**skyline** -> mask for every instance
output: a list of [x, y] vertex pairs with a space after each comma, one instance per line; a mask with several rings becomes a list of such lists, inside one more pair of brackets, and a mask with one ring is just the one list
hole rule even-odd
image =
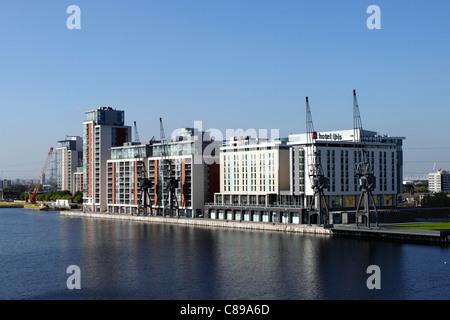
[[[357, 90], [363, 128], [392, 136], [404, 136], [404, 178], [430, 172], [436, 162], [436, 169], [450, 169], [449, 129], [446, 120], [450, 112], [449, 103], [450, 93], [446, 86], [449, 77], [450, 25], [446, 16], [450, 4], [444, 1], [425, 3], [405, 1], [349, 1], [339, 2], [259, 1], [256, 7], [249, 1], [193, 1], [180, 3], [173, 1], [59, 1], [18, 1], [0, 4], [0, 106], [2, 113], [0, 120], [0, 179], [36, 179], [49, 147], [57, 147], [57, 142], [67, 136], [81, 136], [85, 112], [105, 105], [125, 112], [125, 124], [131, 126], [136, 120], [141, 141], [159, 137], [159, 117], [163, 118], [166, 135], [179, 128], [193, 126], [195, 121], [202, 121], [204, 129], [216, 128], [225, 133], [227, 129], [279, 129], [281, 137], [305, 132], [305, 96], [309, 96], [314, 125], [318, 132], [353, 129], [352, 90]], [[71, 30], [66, 27], [67, 7], [77, 4], [81, 10], [81, 30]], [[381, 30], [369, 30], [365, 23], [370, 16], [365, 10], [371, 5], [379, 5], [381, 12]]]

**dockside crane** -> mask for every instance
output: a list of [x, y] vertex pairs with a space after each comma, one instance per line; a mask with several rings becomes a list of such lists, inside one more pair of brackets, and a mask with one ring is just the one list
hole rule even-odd
[[[374, 210], [376, 223], [376, 227], [378, 227], [378, 214], [372, 191], [376, 185], [375, 177], [367, 149], [366, 142], [364, 135], [362, 123], [356, 94], [356, 90], [353, 90], [353, 109], [354, 131], [354, 138], [355, 154], [357, 158], [355, 162], [355, 175], [358, 186], [361, 191], [355, 214], [356, 226], [359, 227], [359, 217], [361, 216], [365, 217], [365, 222], [367, 227], [370, 227], [370, 205], [372, 204]], [[364, 198], [364, 210], [360, 211], [361, 204]]]
[[[327, 189], [329, 185], [329, 178], [325, 177], [316, 145], [315, 141], [317, 138], [317, 133], [314, 128], [308, 97], [306, 97], [306, 125], [307, 145], [310, 149], [308, 161], [309, 163], [309, 177], [314, 194], [308, 210], [308, 222], [310, 225], [313, 216], [317, 215], [317, 226], [328, 220], [329, 212], [328, 207], [324, 193], [324, 189]], [[324, 204], [322, 208], [322, 203]]]
[[161, 194], [163, 194], [163, 199], [162, 203], [163, 215], [166, 215], [166, 210], [168, 207], [168, 216], [174, 216], [174, 211], [178, 211], [178, 200], [176, 196], [176, 190], [178, 187], [178, 180], [173, 176], [172, 171], [172, 161], [169, 157], [168, 152], [168, 147], [167, 142], [165, 138], [165, 134], [163, 125], [162, 118], [160, 118], [160, 132], [161, 140], [162, 162], [163, 184], [161, 190]]
[[[31, 197], [29, 201], [31, 203], [35, 203], [36, 201], [36, 196], [42, 182], [43, 174], [44, 176], [47, 167], [52, 155], [53, 151], [53, 147], [51, 147], [48, 153], [40, 172], [37, 182], [34, 187]], [[30, 192], [28, 193], [31, 193], [31, 189]]]
[[139, 147], [140, 141], [136, 121], [134, 121], [135, 137], [135, 143], [137, 146], [138, 153], [136, 155], [137, 159], [136, 163], [137, 167], [137, 173], [138, 193], [139, 191], [138, 200], [138, 215], [144, 215], [148, 214], [147, 209], [149, 205], [147, 201], [149, 196], [150, 196], [149, 192], [151, 185], [150, 179], [148, 179], [146, 167], [143, 159], [145, 159], [146, 155], [145, 149], [145, 145]]

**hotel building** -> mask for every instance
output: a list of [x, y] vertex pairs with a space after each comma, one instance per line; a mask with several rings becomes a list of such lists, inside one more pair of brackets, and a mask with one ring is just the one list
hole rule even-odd
[[82, 138], [78, 136], [71, 136], [73, 137], [68, 137], [64, 140], [58, 141], [60, 146], [55, 149], [56, 153], [57, 190], [61, 191], [66, 190], [70, 191], [73, 195], [78, 190], [74, 181], [74, 174], [77, 170], [77, 168], [82, 166]]
[[124, 126], [124, 111], [115, 110], [109, 107], [102, 107], [95, 110], [86, 112], [86, 120], [83, 124], [83, 209], [86, 211], [102, 212], [107, 210], [107, 161], [111, 156], [111, 147], [123, 146], [125, 142], [131, 141], [131, 126]]
[[[214, 203], [209, 203], [204, 206], [211, 219], [218, 219], [272, 222], [307, 223], [307, 211], [314, 195], [309, 176], [309, 167], [312, 157], [312, 147], [308, 144], [306, 134], [294, 134], [285, 139], [274, 141], [245, 138], [231, 140], [225, 143], [220, 152], [221, 166], [220, 193], [216, 194]], [[341, 211], [356, 209], [360, 194], [355, 176], [355, 166], [361, 159], [361, 152], [354, 147], [361, 134], [376, 178], [376, 185], [373, 191], [375, 204], [380, 208], [391, 208], [396, 205], [396, 195], [402, 192], [403, 151], [402, 146], [403, 137], [380, 136], [376, 132], [364, 130], [360, 131], [348, 130], [317, 133], [317, 137], [313, 142], [318, 154], [325, 175], [329, 180], [329, 186], [324, 192], [329, 209], [334, 212], [331, 218], [336, 222], [341, 221]]]

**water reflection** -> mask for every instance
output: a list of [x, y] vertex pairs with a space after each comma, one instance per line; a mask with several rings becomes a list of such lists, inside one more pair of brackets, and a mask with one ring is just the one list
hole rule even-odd
[[[308, 299], [449, 299], [449, 267], [443, 261], [450, 261], [449, 249], [433, 246], [332, 238], [324, 236], [206, 228], [101, 219], [74, 218], [48, 214], [34, 214], [18, 210], [14, 215], [2, 213], [0, 217], [0, 270], [2, 275], [1, 298], [12, 299], [22, 298], [55, 299], [281, 299], [289, 300]], [[73, 264], [80, 266], [82, 290], [67, 290], [66, 283], [67, 277], [66, 268]], [[381, 270], [381, 290], [369, 290], [366, 285], [368, 265], [377, 264]]]
[[[407, 297], [406, 293], [404, 266], [404, 244], [347, 239], [333, 239], [328, 236], [257, 232], [141, 223], [121, 221], [82, 219], [82, 267], [85, 279], [84, 286], [108, 296], [113, 292], [122, 298], [177, 299], [401, 299]], [[374, 264], [380, 266], [382, 273], [382, 290], [369, 290], [366, 285], [368, 266]]]

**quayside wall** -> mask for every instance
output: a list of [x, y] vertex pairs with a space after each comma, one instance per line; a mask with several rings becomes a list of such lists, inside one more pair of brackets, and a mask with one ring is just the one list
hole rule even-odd
[[176, 218], [156, 216], [137, 216], [117, 214], [99, 213], [87, 213], [79, 211], [71, 211], [61, 211], [60, 214], [64, 216], [93, 218], [123, 220], [146, 222], [147, 223], [159, 223], [211, 227], [244, 229], [274, 232], [286, 232], [308, 234], [328, 235], [338, 237], [367, 239], [396, 241], [426, 243], [432, 244], [447, 245], [450, 241], [450, 231], [419, 230], [407, 230], [383, 228], [367, 228], [363, 227], [357, 228], [350, 226], [343, 226], [327, 227], [312, 225], [299, 225], [279, 223], [241, 221], [198, 218], [186, 218], [184, 217]]
[[177, 224], [198, 226], [211, 227], [234, 228], [268, 231], [272, 231], [300, 233], [317, 234], [332, 235], [332, 231], [330, 229], [319, 226], [298, 225], [274, 223], [240, 221], [220, 220], [216, 220], [201, 218], [183, 218], [185, 217], [176, 218], [156, 216], [137, 216], [102, 213], [86, 213], [79, 211], [61, 211], [60, 214], [66, 216], [71, 216], [106, 219], [127, 220], [138, 221], [152, 223], [160, 223]]
[[426, 230], [407, 230], [383, 228], [360, 228], [340, 226], [332, 229], [334, 236], [339, 237], [361, 238], [370, 239], [376, 239], [396, 241], [413, 242], [421, 243], [440, 244], [447, 245], [450, 241], [450, 231]]

